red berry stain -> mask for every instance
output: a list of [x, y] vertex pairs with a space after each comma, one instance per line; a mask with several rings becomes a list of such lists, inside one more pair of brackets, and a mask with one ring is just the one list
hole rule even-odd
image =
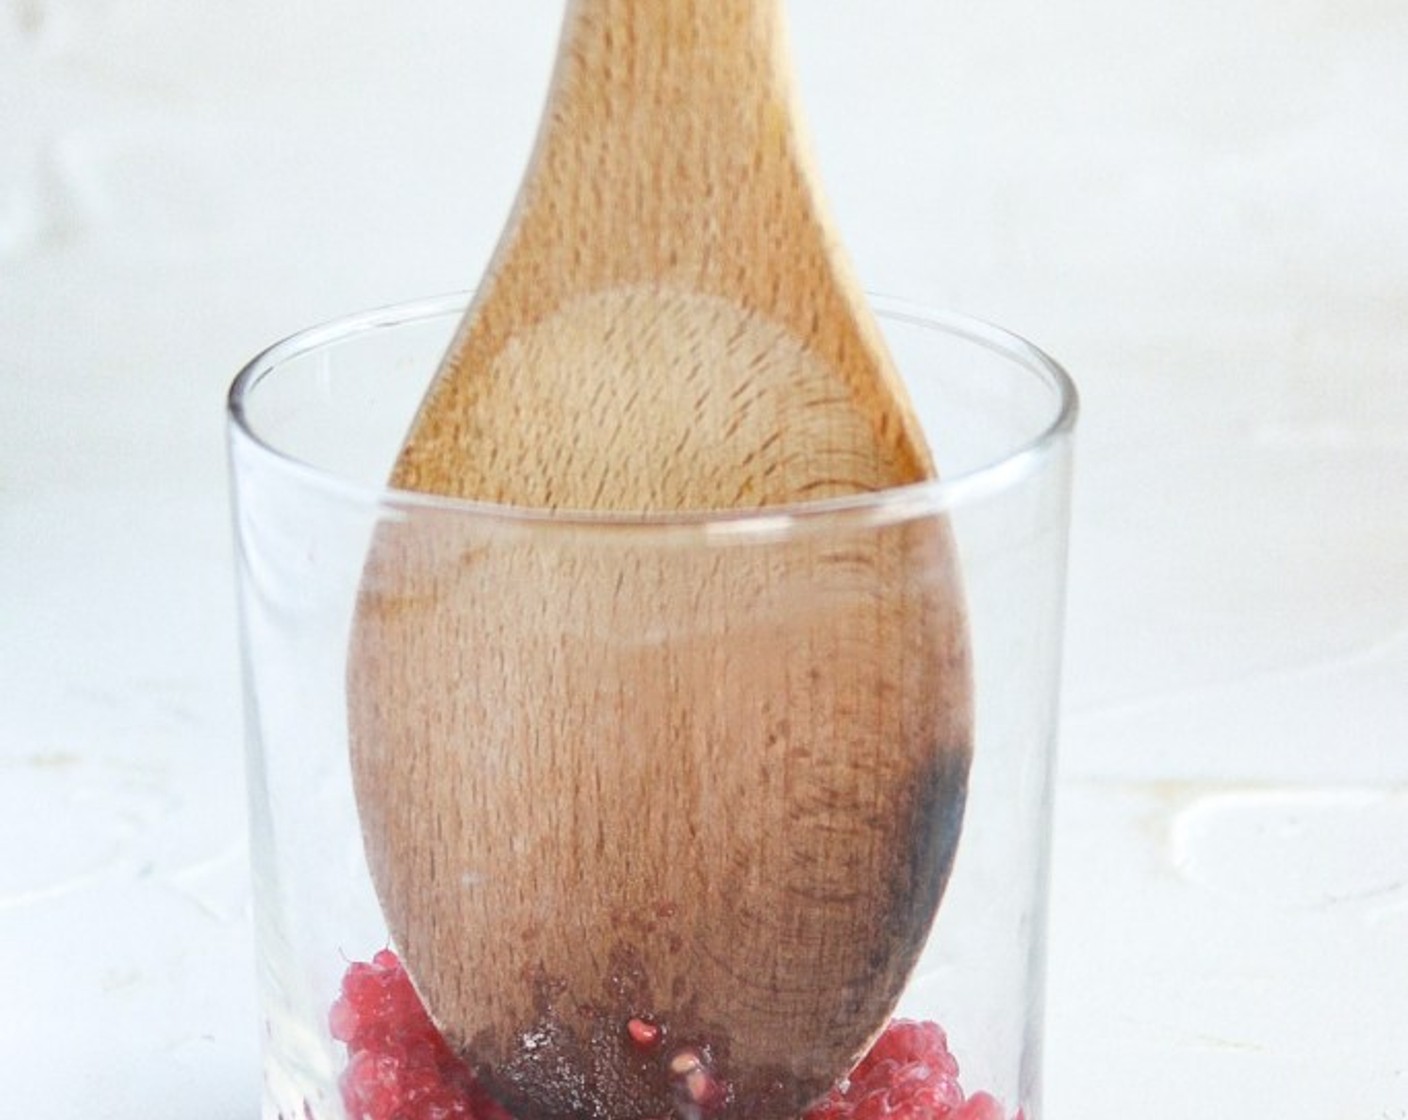
[[[347, 969], [328, 1021], [333, 1037], [347, 1046], [348, 1061], [339, 1082], [349, 1120], [515, 1120], [477, 1082], [434, 1026], [395, 953], [383, 949], [369, 962], [355, 962]], [[998, 1100], [983, 1091], [966, 1097], [958, 1081], [959, 1066], [949, 1051], [944, 1031], [936, 1023], [893, 1020], [855, 1070], [803, 1116], [802, 1120], [1009, 1120]], [[665, 1066], [678, 1087], [684, 1114], [705, 1115], [725, 1100], [728, 1091], [711, 1074], [706, 1054], [691, 1046], [672, 1053]], [[632, 1043], [646, 1052], [658, 1046], [664, 1034], [658, 1023], [636, 1016], [625, 1025]]]

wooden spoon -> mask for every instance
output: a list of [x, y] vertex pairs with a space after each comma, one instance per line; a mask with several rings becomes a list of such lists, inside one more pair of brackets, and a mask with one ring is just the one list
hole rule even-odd
[[[929, 453], [826, 218], [797, 127], [778, 0], [575, 0], [569, 7], [558, 64], [535, 155], [492, 269], [416, 419], [393, 476], [395, 486], [552, 512], [536, 516], [409, 507], [381, 525], [364, 572], [349, 661], [351, 759], [369, 863], [394, 941], [437, 1024], [492, 1093], [523, 1119], [794, 1116], [852, 1065], [886, 1021], [929, 930], [958, 841], [970, 754], [968, 652], [953, 552], [942, 519], [788, 511], [774, 534], [696, 515], [872, 492], [930, 477]], [[610, 512], [683, 514], [643, 532], [605, 523]]]

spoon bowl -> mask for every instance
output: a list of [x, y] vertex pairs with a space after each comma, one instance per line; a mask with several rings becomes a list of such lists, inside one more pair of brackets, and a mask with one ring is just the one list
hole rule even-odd
[[[877, 526], [844, 514], [732, 540], [709, 539], [716, 523], [501, 526], [492, 517], [450, 528], [434, 515], [397, 524], [365, 574], [354, 675], [357, 785], [372, 871], [398, 948], [444, 1034], [515, 1116], [662, 1116], [693, 1099], [671, 1064], [697, 1054], [728, 1116], [794, 1116], [860, 1057], [894, 1005], [925, 939], [952, 860], [967, 784], [966, 656], [947, 546], [931, 520]], [[643, 1048], [630, 1031], [635, 1019], [661, 1031], [658, 1044]]]

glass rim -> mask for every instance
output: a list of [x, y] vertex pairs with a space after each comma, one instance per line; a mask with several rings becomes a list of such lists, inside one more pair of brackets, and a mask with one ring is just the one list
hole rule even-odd
[[1078, 388], [1061, 364], [1026, 339], [1006, 329], [959, 312], [935, 309], [891, 297], [867, 294], [870, 307], [881, 318], [948, 334], [1007, 357], [1047, 382], [1057, 399], [1048, 419], [1034, 434], [987, 461], [959, 472], [875, 491], [760, 507], [649, 511], [552, 510], [456, 497], [363, 482], [297, 456], [261, 436], [245, 404], [261, 382], [284, 363], [328, 345], [383, 329], [465, 312], [474, 292], [465, 290], [391, 304], [338, 317], [295, 332], [260, 351], [239, 370], [225, 397], [228, 428], [283, 467], [327, 490], [407, 511], [437, 511], [494, 520], [539, 531], [553, 527], [581, 530], [682, 530], [724, 535], [770, 535], [817, 523], [839, 520], [889, 524], [954, 508], [1007, 488], [1031, 472], [1073, 429], [1079, 412]]

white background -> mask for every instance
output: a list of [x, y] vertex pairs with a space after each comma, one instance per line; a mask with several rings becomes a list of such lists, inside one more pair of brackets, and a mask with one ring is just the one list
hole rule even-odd
[[[1050, 959], [1047, 1114], [1054, 1120], [1157, 1120], [1254, 1115], [1290, 1120], [1408, 1119], [1408, 6], [1401, 0], [795, 0], [791, 23], [811, 129], [838, 220], [868, 288], [1001, 321], [1062, 359], [1083, 388]], [[15, 1120], [254, 1120], [258, 1094], [236, 648], [222, 440], [222, 392], [239, 364], [266, 343], [315, 321], [380, 303], [470, 286], [484, 267], [531, 142], [559, 19], [548, 0], [243, 0], [0, 0], [0, 1093]]]

